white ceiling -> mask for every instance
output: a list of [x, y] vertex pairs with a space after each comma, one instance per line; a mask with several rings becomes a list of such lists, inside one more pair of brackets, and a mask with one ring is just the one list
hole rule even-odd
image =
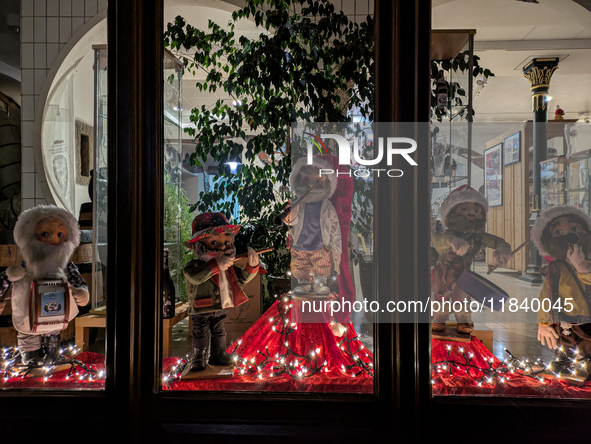
[[549, 119], [553, 118], [555, 107], [558, 103], [564, 111], [566, 119], [577, 119], [581, 113], [591, 111], [591, 12], [571, 0], [540, 0], [539, 4], [520, 2], [516, 0], [433, 0], [433, 29], [476, 29], [475, 44], [475, 54], [479, 56], [481, 66], [489, 69], [495, 74], [474, 100], [475, 121], [524, 121], [532, 118], [530, 85], [520, 69], [524, 61], [530, 57], [560, 56], [565, 57], [560, 63], [551, 80], [550, 93], [553, 99], [549, 108]]

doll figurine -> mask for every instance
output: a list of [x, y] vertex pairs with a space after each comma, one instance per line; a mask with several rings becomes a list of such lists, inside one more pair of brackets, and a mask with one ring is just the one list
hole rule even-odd
[[[78, 312], [77, 306], [86, 306], [89, 301], [88, 289], [76, 266], [69, 260], [79, 244], [80, 230], [76, 218], [67, 211], [52, 205], [43, 205], [24, 211], [18, 218], [14, 231], [14, 238], [23, 260], [20, 265], [11, 266], [4, 272], [0, 274], [0, 301], [12, 285], [12, 295], [13, 325], [18, 332], [17, 339], [23, 365], [37, 366], [64, 363], [64, 358], [59, 352], [59, 330], [40, 333], [32, 331], [30, 321], [30, 289], [34, 280], [47, 279], [58, 279], [67, 281], [69, 290], [70, 308], [67, 319], [71, 321]], [[40, 346], [43, 338], [44, 352]], [[66, 321], [60, 328], [68, 326]], [[48, 307], [47, 309], [62, 307]]]
[[[442, 233], [434, 233], [432, 237], [432, 245], [437, 251], [439, 259], [432, 271], [432, 289], [438, 299], [447, 301], [464, 300], [465, 295], [458, 296], [453, 292], [457, 280], [465, 269], [469, 269], [475, 256], [479, 254], [482, 247], [495, 248], [493, 255], [498, 261], [500, 266], [504, 266], [512, 259], [511, 246], [501, 238], [485, 232], [486, 216], [488, 209], [488, 202], [484, 196], [467, 185], [463, 185], [451, 192], [442, 203], [440, 209], [440, 215], [447, 229]], [[471, 325], [471, 316], [469, 312], [461, 310], [455, 312], [458, 333], [470, 333], [474, 330]], [[448, 308], [442, 303], [442, 311], [435, 313], [432, 324], [432, 332], [444, 332], [446, 327], [445, 323], [449, 314]]]
[[540, 308], [537, 314], [538, 328], [538, 340], [544, 345], [556, 350], [558, 355], [564, 353], [571, 357], [591, 358], [591, 303], [589, 298], [591, 282], [591, 265], [588, 257], [591, 251], [591, 218], [584, 212], [574, 207], [562, 205], [543, 211], [535, 222], [532, 232], [532, 238], [541, 255], [548, 255], [553, 259], [541, 272], [546, 276], [540, 295]]
[[332, 263], [337, 273], [340, 273], [340, 264], [342, 251], [341, 230], [337, 212], [329, 200], [336, 190], [337, 184], [337, 178], [335, 174], [320, 174], [321, 170], [332, 170], [332, 165], [318, 157], [314, 157], [312, 166], [306, 164], [307, 158], [300, 158], [294, 166], [290, 180], [292, 191], [298, 199], [297, 204], [291, 208], [291, 213], [285, 222], [291, 226], [292, 242], [290, 268], [293, 276], [298, 280], [298, 284], [294, 289], [294, 295], [307, 295], [312, 289], [316, 295], [327, 295], [331, 292], [326, 279], [330, 277]]
[[[187, 264], [184, 269], [189, 302], [189, 312], [193, 325], [193, 355], [190, 365], [191, 371], [203, 371], [207, 363], [214, 365], [230, 365], [234, 362], [226, 351], [226, 333], [224, 327], [224, 321], [227, 315], [227, 308], [236, 307], [248, 301], [247, 297], [241, 287], [255, 277], [259, 270], [259, 259], [257, 253], [248, 246], [248, 263], [244, 269], [234, 265], [235, 255], [234, 238], [240, 229], [240, 225], [231, 225], [222, 213], [202, 213], [194, 218], [192, 225], [192, 239], [184, 244], [191, 249], [196, 258]], [[211, 343], [209, 360], [207, 360], [207, 350]]]

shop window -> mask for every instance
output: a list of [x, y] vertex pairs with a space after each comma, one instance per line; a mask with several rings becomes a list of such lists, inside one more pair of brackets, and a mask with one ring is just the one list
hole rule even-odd
[[[589, 154], [591, 129], [573, 102], [561, 107], [568, 94], [563, 88], [575, 79], [575, 72], [562, 64], [565, 54], [541, 58], [523, 54], [518, 65], [509, 63], [507, 42], [496, 42], [493, 49], [481, 41], [493, 39], [494, 30], [476, 19], [463, 16], [463, 26], [476, 29], [471, 82], [466, 68], [471, 54], [459, 45], [454, 52], [432, 60], [431, 220], [432, 395], [591, 398], [591, 386], [589, 382], [588, 315], [590, 307], [588, 297], [589, 256], [587, 236], [591, 233], [589, 197]], [[538, 11], [553, 17], [553, 26], [568, 28], [591, 22], [591, 13], [573, 4], [574, 9], [556, 10], [545, 8]], [[442, 17], [466, 2], [458, 1], [434, 7], [434, 27], [443, 26]], [[449, 41], [450, 32], [433, 33], [433, 42]], [[513, 12], [506, 10], [501, 14], [514, 14], [521, 5], [515, 3]], [[572, 63], [583, 54], [570, 53]], [[575, 20], [573, 15], [577, 7], [582, 15]], [[473, 31], [466, 31], [466, 41]], [[513, 86], [498, 89], [501, 84]]]
[[[94, 12], [90, 7], [87, 19], [75, 20], [77, 28], [59, 27], [59, 23], [73, 23], [70, 9], [23, 8], [20, 35], [20, 64], [17, 56], [15, 67], [22, 81], [16, 89], [20, 105], [2, 126], [2, 160], [11, 158], [11, 166], [4, 164], [0, 170], [2, 219], [1, 245], [2, 287], [0, 294], [0, 388], [5, 389], [19, 388], [46, 389], [103, 390], [105, 385], [105, 344], [106, 216], [104, 169], [107, 165], [97, 157], [106, 155], [106, 144], [97, 143], [97, 134], [101, 129], [94, 98], [106, 94], [106, 79], [101, 86], [94, 81], [93, 68], [101, 69], [91, 45], [106, 40], [105, 4], [99, 12], [95, 4]], [[5, 187], [5, 180], [15, 175], [20, 179]], [[73, 1], [73, 7], [84, 10], [84, 1]], [[2, 77], [0, 89], [4, 95], [8, 85]], [[21, 191], [20, 195], [12, 190], [15, 183]], [[13, 39], [19, 44], [19, 30]], [[78, 30], [77, 40], [69, 37]], [[7, 143], [9, 135], [14, 142]]]
[[[338, 146], [327, 141], [324, 150], [314, 152], [315, 165], [301, 169], [307, 143], [314, 143], [299, 126], [291, 127], [292, 120], [354, 120], [371, 127], [372, 105], [368, 99], [372, 85], [355, 85], [356, 72], [342, 69], [343, 63], [320, 66], [322, 74], [337, 77], [321, 87], [330, 97], [316, 108], [309, 105], [319, 86], [304, 63], [318, 63], [314, 54], [291, 56], [288, 41], [262, 31], [246, 18], [238, 21], [227, 13], [197, 7], [165, 9], [165, 41], [176, 60], [165, 54], [164, 143], [165, 169], [163, 307], [163, 390], [300, 392], [373, 394], [374, 351], [372, 314], [351, 309], [353, 302], [373, 299], [373, 174], [352, 174], [363, 168], [355, 162], [339, 167]], [[372, 19], [366, 3], [344, 18], [359, 32], [353, 52], [338, 55], [339, 61], [351, 56], [365, 72], [370, 68], [367, 49], [373, 47]], [[274, 2], [270, 9], [282, 13], [304, 46], [310, 43], [300, 25], [303, 15], [314, 14], [296, 1], [285, 11], [281, 2]], [[213, 35], [217, 52], [202, 49], [204, 44], [182, 40], [194, 30]], [[302, 306], [346, 301], [349, 305], [304, 316]], [[304, 182], [318, 174], [318, 164], [337, 168], [330, 176], [323, 176], [312, 193]], [[242, 42], [238, 58], [226, 36], [228, 20], [237, 22], [234, 39]], [[372, 156], [371, 129], [363, 133], [359, 157]], [[336, 32], [337, 22], [328, 22], [324, 32], [332, 27], [335, 37], [352, 43], [353, 34]], [[268, 52], [264, 46], [268, 38], [280, 52]], [[224, 26], [208, 28], [205, 16]], [[281, 74], [298, 71], [301, 79]], [[304, 225], [294, 225], [297, 212]], [[321, 38], [314, 45], [325, 44]]]

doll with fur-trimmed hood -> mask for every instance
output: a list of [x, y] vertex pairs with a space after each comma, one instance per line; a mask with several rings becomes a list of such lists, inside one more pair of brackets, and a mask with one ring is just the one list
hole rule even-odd
[[335, 272], [340, 273], [340, 264], [342, 252], [341, 230], [337, 212], [329, 200], [336, 190], [338, 180], [332, 169], [332, 165], [319, 157], [313, 157], [313, 165], [307, 165], [307, 158], [301, 158], [294, 164], [290, 180], [292, 192], [298, 200], [298, 204], [293, 207], [285, 223], [291, 226], [292, 243], [291, 248], [291, 262], [290, 267], [293, 277], [299, 281], [294, 290], [295, 295], [305, 295], [313, 290], [316, 295], [327, 295], [331, 292], [327, 284], [327, 279], [331, 274], [331, 268], [334, 263]]
[[[259, 271], [259, 261], [258, 254], [248, 246], [248, 263], [244, 269], [234, 265], [236, 253], [234, 238], [240, 229], [240, 225], [231, 225], [222, 213], [202, 213], [194, 218], [192, 225], [192, 239], [184, 244], [192, 249], [195, 259], [187, 263], [183, 271], [186, 280], [190, 315], [193, 323], [193, 355], [190, 365], [191, 371], [204, 371], [208, 362], [212, 365], [232, 365], [234, 362], [226, 351], [226, 334], [224, 323], [228, 308], [235, 307], [249, 301], [241, 287], [253, 279]], [[211, 350], [207, 359], [207, 350]]]
[[[32, 282], [41, 279], [58, 279], [67, 281], [69, 289], [70, 309], [67, 319], [71, 322], [78, 313], [77, 306], [86, 306], [89, 301], [89, 293], [86, 283], [73, 263], [69, 261], [80, 241], [80, 230], [76, 218], [67, 211], [52, 205], [43, 205], [24, 211], [18, 218], [14, 231], [14, 238], [22, 258], [21, 264], [12, 266], [0, 275], [0, 301], [4, 298], [6, 292], [12, 285], [12, 311], [13, 325], [18, 332], [17, 337], [22, 363], [37, 366], [62, 363], [64, 359], [59, 353], [59, 330], [40, 333], [31, 330], [30, 321], [29, 294]], [[41, 346], [41, 339], [43, 339], [44, 351]], [[61, 327], [66, 328], [67, 323]]]
[[540, 308], [537, 314], [538, 328], [538, 341], [552, 349], [556, 349], [558, 355], [564, 353], [572, 357], [591, 358], [591, 264], [588, 258], [591, 251], [591, 218], [581, 210], [567, 205], [562, 205], [543, 211], [535, 222], [532, 232], [532, 238], [541, 255], [549, 255], [553, 260], [542, 271], [545, 278], [540, 295]]
[[[498, 261], [500, 266], [505, 266], [512, 258], [511, 247], [504, 239], [485, 232], [486, 216], [488, 209], [488, 202], [482, 194], [467, 185], [463, 185], [451, 192], [442, 203], [440, 210], [441, 217], [447, 227], [445, 232], [432, 234], [432, 245], [437, 251], [439, 258], [437, 265], [432, 269], [432, 290], [438, 300], [463, 301], [466, 296], [454, 292], [456, 282], [465, 269], [469, 269], [475, 256], [479, 254], [483, 247], [495, 249], [493, 255]], [[457, 323], [457, 331], [461, 333], [468, 333], [472, 332], [470, 312], [461, 310], [454, 313]], [[443, 310], [435, 313], [432, 324], [432, 332], [445, 332], [445, 323], [449, 315], [449, 311]]]

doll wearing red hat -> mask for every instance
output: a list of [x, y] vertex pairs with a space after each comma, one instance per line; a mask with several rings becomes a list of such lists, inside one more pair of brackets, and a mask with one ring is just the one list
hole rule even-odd
[[[227, 315], [227, 308], [239, 306], [249, 299], [240, 287], [254, 278], [259, 270], [259, 259], [257, 253], [248, 246], [248, 263], [244, 269], [234, 265], [235, 255], [234, 238], [240, 229], [240, 225], [231, 225], [222, 213], [203, 213], [195, 217], [192, 224], [192, 239], [186, 242], [186, 246], [192, 249], [196, 258], [188, 263], [184, 269], [184, 275], [186, 280], [189, 304], [189, 311], [193, 324], [193, 357], [189, 368], [194, 371], [203, 371], [208, 363], [214, 365], [230, 365], [234, 363], [226, 352], [226, 333], [224, 327], [224, 321]], [[207, 350], [211, 343], [209, 360], [207, 358]]]
[[[439, 256], [438, 264], [432, 269], [432, 290], [439, 300], [449, 300], [453, 303], [459, 296], [463, 302], [465, 295], [457, 296], [453, 291], [457, 280], [465, 269], [469, 269], [475, 256], [479, 254], [483, 247], [495, 249], [493, 255], [498, 261], [500, 266], [505, 266], [512, 258], [511, 247], [504, 239], [485, 232], [486, 216], [488, 209], [488, 203], [485, 197], [468, 185], [462, 185], [449, 194], [443, 202], [440, 208], [440, 215], [447, 229], [444, 233], [435, 233], [432, 237], [432, 243]], [[462, 310], [455, 312], [458, 333], [468, 333], [472, 332], [470, 312]], [[443, 310], [434, 314], [432, 325], [432, 332], [440, 332], [445, 331], [445, 323], [449, 315], [449, 311]]]

